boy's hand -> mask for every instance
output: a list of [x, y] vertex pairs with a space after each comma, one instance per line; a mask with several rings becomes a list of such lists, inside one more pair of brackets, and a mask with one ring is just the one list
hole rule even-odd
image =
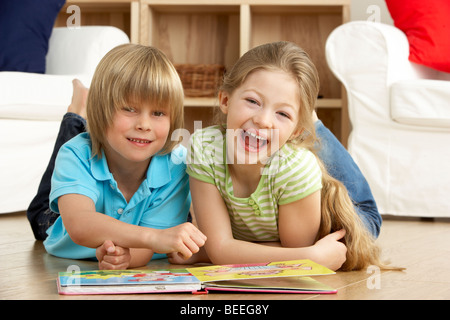
[[96, 250], [96, 256], [99, 262], [99, 270], [118, 270], [127, 269], [130, 264], [131, 258], [130, 251], [129, 249], [114, 245], [113, 241], [107, 240], [100, 246]]
[[183, 223], [183, 224], [167, 229], [157, 230], [150, 239], [150, 246], [154, 252], [161, 253], [177, 253], [185, 259], [190, 258], [193, 254], [197, 253], [206, 241], [206, 236], [191, 223]]

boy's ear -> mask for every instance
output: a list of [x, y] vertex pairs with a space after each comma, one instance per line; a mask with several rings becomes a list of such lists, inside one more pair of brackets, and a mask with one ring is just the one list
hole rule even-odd
[[226, 114], [228, 113], [228, 107], [229, 97], [228, 93], [224, 91], [220, 91], [218, 95], [219, 105], [220, 108], [223, 113]]

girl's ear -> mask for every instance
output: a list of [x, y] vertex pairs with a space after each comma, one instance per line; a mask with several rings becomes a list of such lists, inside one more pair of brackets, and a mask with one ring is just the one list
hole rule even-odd
[[310, 132], [306, 129], [303, 127], [301, 128], [296, 130], [291, 136], [289, 140], [293, 142], [295, 141], [298, 143], [300, 143], [307, 139], [310, 134]]
[[228, 93], [224, 91], [220, 91], [218, 95], [219, 105], [220, 108], [223, 113], [226, 114], [228, 113], [228, 107], [229, 97]]
[[298, 137], [302, 135], [305, 130], [303, 127], [301, 128], [299, 128], [294, 131], [291, 136], [289, 140], [294, 140], [298, 138]]

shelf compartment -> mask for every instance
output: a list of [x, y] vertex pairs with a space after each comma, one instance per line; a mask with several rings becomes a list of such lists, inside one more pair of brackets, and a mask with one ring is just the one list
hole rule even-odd
[[259, 6], [250, 6], [250, 28], [249, 47], [251, 48], [264, 43], [281, 40], [294, 42], [304, 49], [310, 56], [318, 71], [321, 84], [319, 95], [329, 99], [338, 99], [341, 95], [341, 87], [339, 82], [334, 76], [326, 64], [325, 51], [325, 47], [326, 39], [332, 31], [342, 23], [342, 8], [334, 6], [296, 6], [263, 5]]
[[77, 5], [80, 9], [80, 15], [81, 25], [85, 26], [94, 25], [103, 25], [114, 26], [124, 31], [130, 38], [131, 42], [137, 43], [139, 38], [138, 31], [139, 1], [137, 0], [67, 0], [57, 17], [55, 23], [55, 27], [63, 27], [67, 25], [67, 20], [73, 13], [71, 12], [67, 13], [67, 8], [72, 5]]
[[229, 68], [239, 57], [239, 6], [211, 5], [159, 5], [149, 4], [141, 7], [141, 25], [148, 26], [141, 29], [141, 43], [157, 47], [163, 51], [172, 62], [179, 64], [219, 64]]

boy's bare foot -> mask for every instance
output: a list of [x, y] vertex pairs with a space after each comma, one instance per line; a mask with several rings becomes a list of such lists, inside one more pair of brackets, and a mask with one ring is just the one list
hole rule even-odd
[[76, 79], [75, 78], [72, 82], [73, 86], [73, 94], [72, 99], [67, 111], [70, 112], [77, 114], [86, 119], [87, 116], [86, 111], [86, 103], [88, 92], [88, 88], [87, 88], [82, 84], [80, 80]]

